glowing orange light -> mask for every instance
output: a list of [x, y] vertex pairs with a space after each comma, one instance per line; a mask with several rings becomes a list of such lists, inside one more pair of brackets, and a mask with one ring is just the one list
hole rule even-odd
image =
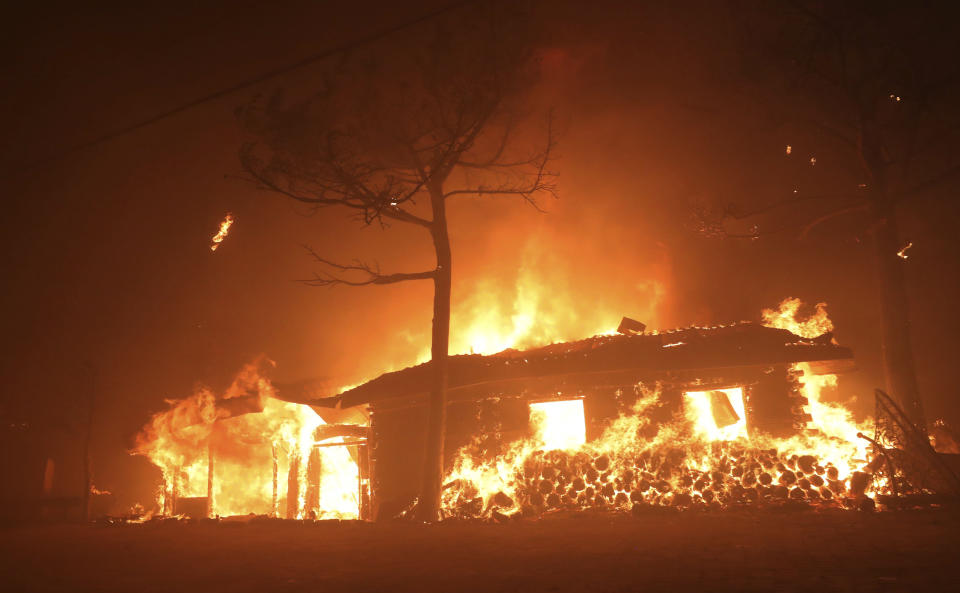
[[[307, 508], [308, 462], [316, 444], [315, 430], [325, 422], [309, 406], [294, 404], [275, 399], [272, 384], [258, 373], [256, 365], [248, 365], [237, 377], [223, 398], [218, 400], [209, 389], [201, 388], [189, 398], [168, 401], [169, 408], [155, 415], [137, 437], [133, 453], [145, 456], [162, 470], [164, 484], [157, 497], [157, 507], [173, 513], [168, 497], [207, 497], [210, 466], [208, 452], [213, 452], [213, 501], [209, 510], [216, 515], [277, 514], [279, 504], [289, 501], [297, 506], [285, 514], [306, 519], [312, 510], [320, 518], [354, 519], [359, 517], [359, 468], [346, 446], [326, 446], [318, 448], [320, 474], [319, 499], [316, 508]], [[263, 405], [262, 411], [227, 417], [218, 403], [229, 402], [232, 398], [245, 396], [255, 392]], [[324, 445], [344, 442], [344, 436], [323, 441]], [[298, 491], [288, 496], [288, 486], [295, 483]], [[298, 477], [290, 481], [291, 467]]]
[[[478, 458], [469, 446], [462, 449], [446, 477], [442, 503], [445, 514], [473, 516], [496, 512], [507, 515], [549, 509], [598, 507], [627, 509], [632, 503], [664, 505], [717, 502], [709, 483], [741, 480], [750, 491], [762, 476], [776, 483], [785, 478], [769, 468], [735, 470], [728, 453], [736, 457], [747, 451], [756, 459], [772, 454], [767, 463], [812, 458], [818, 470], [804, 470], [810, 493], [797, 491], [798, 485], [790, 484], [791, 496], [812, 497], [826, 502], [844, 495], [844, 481], [868, 466], [868, 443], [855, 435], [874, 431], [870, 421], [858, 423], [842, 404], [823, 401], [822, 392], [838, 383], [835, 375], [815, 375], [810, 364], [794, 364], [800, 392], [808, 400], [803, 409], [811, 418], [808, 427], [785, 439], [762, 433], [748, 434], [749, 421], [745, 389], [740, 387], [687, 392], [683, 394], [684, 414], [673, 422], [652, 426], [651, 413], [663, 403], [659, 386], [635, 385], [636, 403], [610, 422], [598, 438], [585, 441], [582, 400], [530, 403], [534, 436], [506, 444], [501, 453], [493, 458]], [[799, 299], [785, 299], [778, 308], [763, 311], [764, 325], [785, 329], [805, 338], [815, 338], [834, 329], [823, 304], [818, 304], [807, 318], [797, 316], [802, 305]], [[660, 460], [680, 453], [673, 471], [665, 477], [656, 474]]]
[[797, 335], [806, 338], [812, 338], [817, 337], [835, 329], [827, 314], [825, 303], [818, 303], [815, 307], [815, 313], [803, 321], [798, 320], [797, 316], [803, 303], [800, 299], [791, 297], [781, 302], [777, 310], [764, 309], [761, 314], [764, 326], [788, 330]]
[[233, 224], [235, 219], [231, 213], [227, 213], [226, 217], [220, 224], [219, 230], [212, 239], [212, 243], [210, 247], [211, 251], [215, 252], [227, 236], [231, 227]]
[[747, 437], [746, 414], [743, 397], [743, 391], [740, 387], [716, 390], [689, 392], [685, 392], [687, 407], [687, 418], [693, 422], [695, 430], [708, 440], [713, 441], [721, 440], [726, 441]]
[[897, 256], [905, 260], [909, 258], [906, 252], [913, 246], [913, 242], [908, 242], [902, 249], [897, 252]]
[[536, 426], [537, 438], [542, 444], [544, 450], [566, 450], [580, 448], [586, 441], [584, 412], [582, 399], [530, 403], [531, 422]]

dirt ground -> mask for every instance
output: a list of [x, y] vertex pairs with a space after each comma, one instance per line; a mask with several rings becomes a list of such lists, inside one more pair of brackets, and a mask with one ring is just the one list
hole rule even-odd
[[5, 591], [189, 592], [344, 591], [754, 591], [953, 591], [960, 580], [960, 512], [941, 510], [874, 513], [757, 510], [719, 513], [658, 513], [642, 516], [567, 516], [504, 524], [446, 523], [440, 525], [337, 523], [308, 524], [278, 521], [181, 523], [169, 522], [134, 525], [53, 525], [0, 528], [1, 589]]

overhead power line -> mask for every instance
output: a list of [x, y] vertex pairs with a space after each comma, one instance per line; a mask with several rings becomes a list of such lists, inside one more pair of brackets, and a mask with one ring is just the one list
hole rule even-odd
[[112, 131], [19, 168], [21, 172], [28, 172], [63, 159], [75, 153], [88, 149], [133, 132], [203, 104], [251, 87], [323, 60], [330, 57], [377, 41], [403, 30], [425, 22], [477, 0], [460, 0], [410, 20], [375, 32], [365, 37], [313, 54], [293, 63], [266, 72], [190, 101], [141, 121]]

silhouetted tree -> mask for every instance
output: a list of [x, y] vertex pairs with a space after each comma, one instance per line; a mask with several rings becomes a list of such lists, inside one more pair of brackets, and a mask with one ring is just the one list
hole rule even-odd
[[[756, 112], [791, 138], [806, 137], [807, 146], [784, 146], [785, 158], [794, 159], [794, 180], [797, 167], [807, 170], [797, 183], [784, 188], [782, 197], [763, 196], [760, 204], [727, 203], [699, 209], [698, 216], [703, 233], [755, 239], [771, 232], [797, 232], [802, 238], [824, 223], [844, 217], [860, 217], [860, 229], [872, 233], [879, 284], [883, 360], [888, 388], [917, 425], [925, 425], [911, 347], [908, 302], [903, 268], [906, 243], [898, 230], [898, 214], [921, 199], [941, 195], [936, 192], [960, 178], [960, 116], [960, 71], [956, 58], [960, 50], [952, 16], [932, 5], [879, 1], [825, 2], [810, 0], [767, 2], [749, 0], [734, 4], [742, 30], [739, 92], [753, 98]], [[840, 173], [829, 178], [814, 175], [825, 165]], [[749, 229], [737, 231], [737, 221], [748, 221]]]
[[308, 283], [317, 286], [346, 285], [382, 285], [414, 280], [430, 280], [434, 286], [431, 344], [432, 384], [429, 401], [427, 445], [418, 512], [422, 521], [437, 518], [443, 473], [452, 264], [446, 209], [453, 198], [512, 196], [535, 205], [538, 195], [554, 195], [553, 176], [547, 168], [553, 144], [550, 122], [533, 143], [518, 142], [520, 123], [534, 120], [524, 115], [522, 91], [531, 85], [536, 69], [529, 14], [520, 4], [494, 2], [471, 5], [430, 25], [430, 31], [407, 32], [417, 38], [409, 47], [392, 47], [394, 56], [387, 60], [365, 55], [353, 56], [328, 75], [320, 91], [304, 100], [285, 103], [278, 94], [268, 101], [257, 101], [241, 111], [241, 119], [250, 136], [240, 154], [243, 169], [259, 187], [317, 208], [340, 207], [352, 212], [361, 225], [403, 223], [424, 229], [432, 242], [437, 266], [414, 272], [382, 272], [377, 264], [359, 261], [337, 262], [311, 250], [312, 257], [322, 267]]

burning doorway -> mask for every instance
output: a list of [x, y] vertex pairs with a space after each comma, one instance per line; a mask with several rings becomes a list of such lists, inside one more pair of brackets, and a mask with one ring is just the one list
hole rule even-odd
[[222, 397], [216, 397], [209, 389], [201, 388], [189, 398], [168, 401], [169, 409], [155, 415], [139, 434], [133, 453], [146, 456], [162, 470], [163, 484], [158, 493], [157, 506], [166, 515], [186, 515], [194, 518], [258, 514], [295, 519], [329, 518], [344, 519], [364, 518], [364, 504], [368, 499], [367, 430], [362, 413], [342, 418], [326, 417], [333, 422], [349, 420], [354, 423], [329, 423], [310, 406], [279, 400], [271, 383], [260, 375], [255, 363], [245, 368]]

